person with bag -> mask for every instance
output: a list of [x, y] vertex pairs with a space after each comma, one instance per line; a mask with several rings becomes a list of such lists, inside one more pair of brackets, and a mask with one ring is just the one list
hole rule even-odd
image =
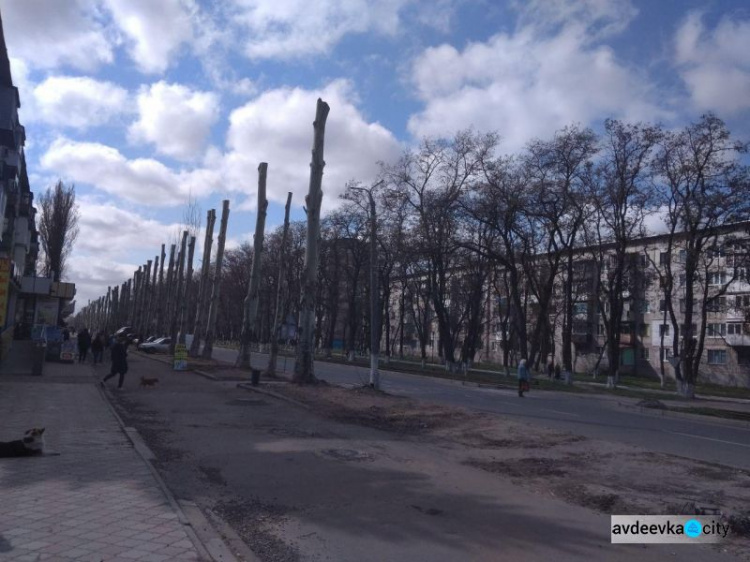
[[118, 390], [122, 388], [124, 380], [124, 376], [128, 370], [127, 355], [127, 351], [124, 336], [119, 336], [111, 348], [111, 362], [112, 364], [110, 374], [103, 378], [100, 383], [103, 388], [105, 381], [119, 374]]
[[524, 392], [529, 391], [529, 387], [530, 375], [526, 360], [525, 358], [520, 360], [518, 367], [518, 380], [519, 384], [518, 391], [519, 397], [524, 397]]

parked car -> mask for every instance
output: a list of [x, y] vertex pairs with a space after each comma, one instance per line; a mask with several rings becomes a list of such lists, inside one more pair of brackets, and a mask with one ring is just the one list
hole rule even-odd
[[171, 341], [171, 337], [162, 337], [150, 342], [145, 342], [138, 345], [137, 349], [147, 353], [154, 353], [158, 352], [163, 353], [168, 353]]

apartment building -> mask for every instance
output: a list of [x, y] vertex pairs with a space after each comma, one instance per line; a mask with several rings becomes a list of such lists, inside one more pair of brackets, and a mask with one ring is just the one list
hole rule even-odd
[[[700, 260], [701, 271], [696, 276], [693, 320], [690, 330], [694, 337], [703, 330], [703, 289], [708, 298], [705, 313], [705, 338], [699, 373], [699, 380], [734, 386], [750, 387], [750, 221], [721, 227], [714, 244]], [[673, 250], [668, 252], [669, 238], [666, 234], [632, 240], [629, 244], [627, 258], [627, 277], [622, 295], [623, 309], [620, 324], [620, 372], [657, 377], [663, 372], [666, 377], [674, 377], [673, 337], [674, 325], [669, 314], [663, 284], [670, 269], [674, 280], [672, 303], [678, 328], [684, 325], [686, 288], [685, 253], [680, 236], [673, 240]], [[606, 319], [610, 311], [610, 304], [602, 295], [604, 281], [611, 270], [613, 257], [607, 248], [582, 248], [576, 251], [574, 266], [571, 345], [575, 372], [604, 372], [608, 367]], [[499, 270], [485, 291], [485, 320], [480, 352], [473, 360], [503, 365], [506, 361], [514, 365], [519, 357], [514, 342], [514, 318], [520, 316], [511, 312], [509, 295], [502, 291], [503, 283], [496, 283], [503, 270]], [[417, 326], [426, 326], [427, 340], [426, 354], [428, 359], [440, 357], [437, 324], [433, 314], [425, 313], [423, 308], [430, 303], [423, 298], [420, 307], [407, 306], [408, 311], [404, 323], [404, 354], [418, 357], [421, 352]], [[550, 351], [540, 364], [550, 361], [562, 362], [562, 329], [565, 318], [563, 291], [564, 272], [559, 272], [555, 285], [555, 293], [549, 311], [550, 339], [544, 347]], [[533, 330], [538, 314], [537, 301], [524, 285], [525, 316], [529, 335]], [[402, 295], [395, 286], [391, 296], [391, 312], [396, 310]], [[547, 261], [539, 256], [540, 267]], [[421, 318], [415, 318], [415, 312], [420, 310]]]

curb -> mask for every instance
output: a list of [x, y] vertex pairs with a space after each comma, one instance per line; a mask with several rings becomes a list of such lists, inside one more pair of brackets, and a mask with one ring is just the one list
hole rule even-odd
[[704, 423], [718, 427], [724, 427], [727, 425], [735, 426], [741, 429], [750, 429], [750, 422], [700, 414], [681, 412], [651, 408], [646, 408], [632, 404], [623, 403], [618, 400], [616, 405], [621, 408], [637, 411], [640, 415], [646, 415], [652, 417], [670, 417], [684, 419]]
[[146, 465], [172, 508], [176, 514], [186, 533], [195, 547], [200, 557], [217, 562], [238, 562], [214, 528], [215, 540], [221, 542], [224, 548], [221, 552], [226, 551], [228, 556], [224, 555], [217, 557], [213, 556], [211, 552], [217, 553], [218, 548], [214, 544], [210, 550], [198, 536], [193, 527], [192, 523], [151, 462], [157, 458], [147, 445], [135, 428], [125, 426], [123, 421], [110, 401], [108, 396], [96, 381], [94, 384], [101, 397], [125, 435], [132, 444], [135, 450]]
[[238, 383], [236, 387], [249, 391], [269, 396], [289, 403], [309, 411], [314, 410], [310, 406], [306, 404], [269, 390], [262, 389], [256, 386], [255, 387], [248, 383]]

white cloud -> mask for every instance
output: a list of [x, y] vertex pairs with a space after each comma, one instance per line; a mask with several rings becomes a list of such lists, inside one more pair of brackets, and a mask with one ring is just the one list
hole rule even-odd
[[132, 125], [129, 131], [131, 141], [143, 141], [153, 143], [157, 151], [163, 154], [184, 160], [194, 158], [202, 152], [212, 124], [219, 118], [219, 102], [216, 94], [191, 90], [183, 85], [166, 83], [162, 81], [148, 87], [144, 86], [138, 95], [139, 120]]
[[73, 0], [67, 1], [51, 0], [2, 1], [2, 15], [6, 40], [11, 55], [25, 59], [27, 63], [40, 68], [51, 68], [67, 65], [83, 70], [93, 70], [101, 65], [114, 62], [113, 39], [107, 32], [101, 20], [97, 7], [97, 0]]
[[132, 211], [124, 209], [111, 203], [104, 203], [82, 198], [78, 203], [80, 217], [79, 222], [80, 232], [76, 245], [76, 250], [92, 254], [114, 256], [120, 256], [136, 251], [153, 252], [157, 254], [161, 244], [167, 242], [178, 225], [161, 223], [157, 220], [146, 218]]
[[53, 125], [83, 129], [104, 124], [126, 109], [127, 91], [111, 82], [103, 82], [85, 77], [76, 77], [57, 76], [48, 78], [34, 88], [33, 93], [38, 111], [37, 117]]
[[[588, 10], [572, 9], [570, 2], [535, 3], [522, 19], [525, 23], [512, 34], [500, 33], [485, 42], [471, 43], [461, 51], [449, 45], [427, 49], [413, 63], [413, 78], [417, 94], [425, 103], [425, 109], [409, 118], [409, 130], [417, 136], [445, 135], [470, 126], [480, 130], [497, 130], [503, 138], [505, 149], [516, 151], [533, 137], [545, 137], [571, 122], [587, 123], [606, 117], [645, 120], [661, 117], [663, 113], [650, 99], [653, 93], [639, 72], [622, 64], [609, 47], [591, 39], [620, 30], [632, 12], [606, 9], [612, 2], [592, 1]], [[536, 14], [545, 5], [545, 16], [532, 25], [528, 14]]]
[[376, 2], [365, 0], [319, 0], [312, 4], [305, 0], [234, 0], [237, 7], [235, 21], [248, 30], [245, 51], [250, 58], [264, 59], [269, 58], [289, 59], [326, 53], [346, 35], [373, 32], [390, 36], [398, 31], [400, 21], [399, 12], [408, 4], [410, 0], [387, 0]]
[[326, 126], [325, 157], [326, 164], [323, 177], [324, 207], [336, 204], [336, 199], [348, 180], [355, 179], [369, 181], [378, 173], [377, 162], [393, 160], [400, 152], [399, 144], [391, 133], [380, 124], [367, 122], [353, 104], [354, 95], [348, 81], [339, 80], [331, 83], [320, 91], [286, 88], [269, 91], [231, 113], [227, 142], [228, 152], [225, 156], [225, 171], [228, 184], [232, 190], [244, 192], [255, 202], [257, 190], [257, 168], [260, 162], [269, 163], [267, 185], [269, 201], [285, 202], [288, 190], [294, 193], [294, 204], [301, 207], [308, 188], [316, 100], [319, 96], [331, 106]]
[[191, 42], [194, 36], [193, 31], [192, 16], [197, 9], [195, 2], [191, 0], [104, 0], [105, 5], [113, 14], [115, 23], [128, 38], [128, 49], [131, 57], [142, 72], [149, 73], [163, 73], [169, 66], [173, 57], [177, 54], [183, 44]]
[[694, 11], [688, 15], [680, 26], [675, 37], [675, 61], [681, 76], [689, 91], [693, 105], [700, 111], [714, 111], [724, 114], [730, 114], [750, 109], [750, 20], [723, 18], [711, 32], [705, 28], [700, 14]]
[[42, 167], [76, 183], [84, 183], [123, 199], [150, 206], [178, 206], [183, 204], [190, 195], [197, 198], [205, 196], [220, 186], [220, 170], [201, 169], [174, 171], [155, 159], [141, 158], [129, 160], [116, 149], [99, 143], [79, 142], [64, 138], [60, 138], [53, 142], [41, 159]]

